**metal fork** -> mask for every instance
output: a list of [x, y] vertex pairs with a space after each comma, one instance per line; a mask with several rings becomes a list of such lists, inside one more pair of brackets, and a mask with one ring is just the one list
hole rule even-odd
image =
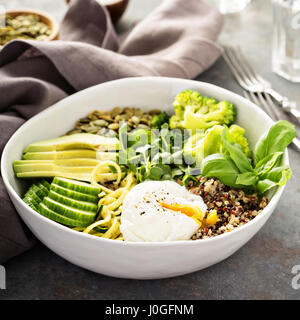
[[[268, 94], [257, 93], [257, 95], [252, 92], [248, 92], [244, 90], [243, 93], [244, 97], [249, 100], [253, 102], [257, 105], [261, 107], [272, 119], [276, 121], [280, 120], [280, 116], [278, 116], [275, 114], [272, 115], [269, 111], [270, 110], [276, 110], [276, 105], [275, 107], [274, 103]], [[294, 138], [292, 143], [295, 148], [299, 153], [300, 151], [300, 141], [298, 138]]]
[[[285, 112], [291, 115], [300, 123], [300, 112], [297, 108], [296, 103], [288, 100], [288, 98], [281, 95], [272, 88], [270, 83], [261, 77], [251, 66], [245, 57], [240, 47], [234, 47], [225, 46], [223, 56], [226, 62], [236, 79], [240, 86], [244, 89], [250, 92], [257, 93], [266, 93], [274, 98], [279, 104]], [[276, 110], [276, 107], [274, 103], [274, 110]], [[277, 111], [273, 111], [274, 114]]]

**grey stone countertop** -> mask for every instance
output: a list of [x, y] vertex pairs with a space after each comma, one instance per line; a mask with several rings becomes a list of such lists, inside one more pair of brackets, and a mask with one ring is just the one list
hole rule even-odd
[[[300, 155], [290, 148], [289, 154], [293, 175], [285, 190], [278, 207], [262, 229], [241, 249], [223, 262], [201, 271], [172, 279], [141, 281], [110, 278], [83, 269], [71, 264], [58, 256], [40, 243], [31, 250], [11, 260], [5, 265], [7, 274], [7, 289], [0, 292], [0, 299], [165, 299], [300, 299], [300, 290], [294, 290], [291, 284], [294, 276], [291, 271], [294, 265], [300, 265]], [[226, 16], [225, 27], [220, 39], [221, 44], [240, 44], [256, 69], [284, 94], [300, 103], [300, 85], [291, 83], [273, 74], [271, 68], [272, 13], [270, 0], [253, 0], [252, 4], [240, 14]], [[242, 95], [242, 90], [234, 80], [221, 57], [214, 66], [199, 76], [196, 80], [210, 82]], [[118, 26], [118, 30], [124, 30], [137, 20], [142, 18], [158, 4], [159, 0], [144, 1], [138, 0], [131, 0], [129, 7]], [[66, 7], [60, 0], [48, 1], [48, 10], [60, 19]], [[37, 1], [27, 0], [29, 4]]]

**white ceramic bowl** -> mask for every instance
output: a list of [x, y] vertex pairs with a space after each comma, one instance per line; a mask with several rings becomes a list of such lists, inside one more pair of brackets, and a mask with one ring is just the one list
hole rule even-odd
[[[67, 260], [81, 267], [106, 275], [123, 278], [144, 279], [153, 279], [171, 277], [193, 272], [210, 266], [227, 258], [252, 238], [265, 223], [272, 213], [278, 202], [283, 191], [283, 187], [277, 191], [266, 208], [252, 221], [230, 232], [213, 238], [195, 241], [186, 241], [155, 243], [140, 243], [122, 242], [100, 238], [74, 231], [42, 216], [34, 211], [21, 200], [25, 188], [24, 180], [15, 178], [12, 166], [12, 162], [21, 158], [22, 152], [27, 145], [33, 142], [62, 135], [73, 127], [76, 120], [85, 116], [94, 109], [109, 110], [116, 106], [124, 106], [139, 107], [145, 110], [156, 108], [163, 110], [172, 110], [171, 104], [176, 94], [185, 89], [194, 89], [205, 95], [232, 102], [237, 108], [237, 123], [245, 128], [251, 147], [253, 147], [258, 138], [272, 125], [272, 121], [263, 111], [253, 104], [240, 96], [224, 89], [207, 83], [170, 78], [148, 77], [150, 78], [131, 78], [114, 81], [92, 87], [68, 97], [29, 120], [11, 137], [3, 152], [1, 164], [1, 169], [4, 182], [12, 201], [23, 220], [39, 240], [56, 253]], [[284, 162], [288, 165], [288, 156], [286, 152]]]

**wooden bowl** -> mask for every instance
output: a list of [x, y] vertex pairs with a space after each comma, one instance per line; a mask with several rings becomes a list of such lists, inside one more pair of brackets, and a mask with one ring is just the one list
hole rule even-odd
[[13, 17], [15, 17], [21, 15], [35, 15], [39, 16], [40, 20], [44, 23], [50, 28], [51, 32], [51, 33], [47, 38], [47, 39], [43, 41], [49, 41], [56, 40], [58, 39], [59, 31], [59, 26], [57, 22], [52, 17], [45, 13], [37, 10], [27, 9], [21, 9], [17, 10], [9, 10], [5, 13]]
[[[106, 7], [110, 15], [113, 22], [114, 23], [115, 23], [121, 18], [125, 11], [128, 5], [129, 1], [130, 0], [106, 0], [102, 2], [100, 0], [97, 1], [99, 2]], [[67, 4], [68, 3], [72, 0], [66, 0]]]

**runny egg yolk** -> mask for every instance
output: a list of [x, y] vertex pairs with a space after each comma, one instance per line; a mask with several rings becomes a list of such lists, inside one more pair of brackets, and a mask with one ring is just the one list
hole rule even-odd
[[218, 222], [218, 218], [217, 211], [215, 210], [211, 210], [208, 214], [205, 220], [205, 224], [209, 226], [210, 225], [214, 225]]
[[184, 214], [194, 219], [199, 225], [200, 226], [202, 225], [202, 221], [204, 217], [204, 215], [200, 208], [187, 205], [173, 204], [173, 205], [162, 202], [159, 203], [165, 208], [176, 212], [178, 212]]
[[212, 211], [208, 213], [206, 219], [204, 219], [204, 215], [200, 208], [191, 206], [189, 205], [185, 205], [173, 204], [173, 205], [162, 202], [159, 203], [165, 208], [176, 212], [178, 212], [184, 214], [192, 218], [197, 222], [200, 227], [204, 224], [204, 226], [214, 225], [218, 222], [218, 218], [216, 210], [212, 210]]

